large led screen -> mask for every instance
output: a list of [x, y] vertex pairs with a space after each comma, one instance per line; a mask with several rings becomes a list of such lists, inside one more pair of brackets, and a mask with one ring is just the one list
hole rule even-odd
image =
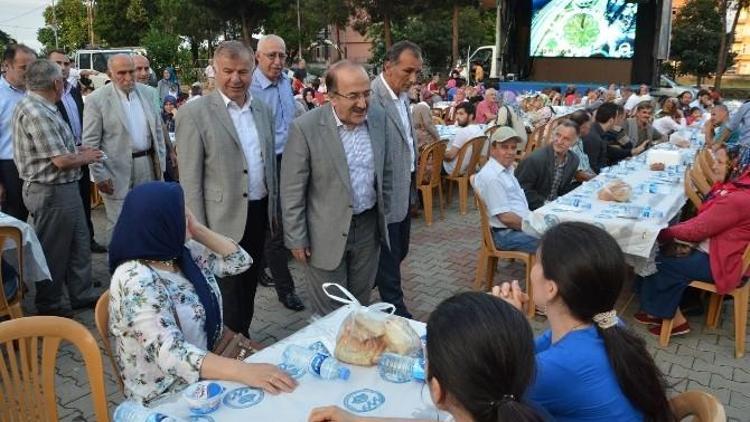
[[615, 58], [632, 58], [634, 51], [635, 27], [637, 4], [624, 2], [626, 0], [533, 0], [530, 52], [531, 57], [592, 57]]

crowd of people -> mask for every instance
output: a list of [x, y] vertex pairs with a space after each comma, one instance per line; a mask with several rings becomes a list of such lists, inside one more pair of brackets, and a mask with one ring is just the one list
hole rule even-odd
[[[150, 86], [151, 66], [146, 56], [113, 55], [108, 62], [110, 83], [83, 96], [78, 82], [70, 77], [70, 58], [58, 49], [41, 58], [25, 45], [12, 45], [4, 51], [0, 95], [0, 188], [3, 212], [33, 225], [47, 259], [52, 279], [36, 283], [37, 313], [70, 317], [64, 298], [65, 285], [72, 309], [92, 307], [97, 299], [91, 274], [91, 253], [107, 251], [93, 240], [89, 195], [92, 180], [103, 199], [109, 242], [110, 333], [115, 337], [115, 355], [127, 397], [146, 404], [180, 390], [200, 379], [234, 380], [275, 394], [293, 391], [297, 382], [274, 365], [243, 363], [212, 352], [227, 331], [249, 336], [257, 284], [274, 285], [280, 303], [296, 312], [308, 306], [323, 316], [339, 306], [322, 291], [322, 284], [336, 281], [367, 305], [373, 289], [403, 317], [411, 318], [402, 289], [401, 263], [409, 253], [412, 210], [417, 202], [415, 172], [421, 149], [441, 140], [434, 120], [457, 126], [441, 166], [447, 174], [458, 172], [456, 156], [465, 143], [485, 133], [479, 125], [498, 126], [488, 140], [488, 162], [477, 172], [473, 185], [487, 207], [496, 247], [536, 254], [530, 278], [536, 308], [546, 315], [551, 327], [535, 340], [520, 309], [528, 299], [517, 282], [496, 287], [492, 296], [467, 292], [438, 305], [427, 322], [427, 383], [434, 403], [458, 420], [486, 421], [511, 420], [672, 420], [664, 380], [641, 339], [619, 320], [613, 306], [630, 274], [619, 246], [604, 230], [582, 223], [564, 223], [550, 228], [540, 240], [520, 230], [523, 218], [619, 161], [639, 154], [683, 128], [700, 126], [715, 156], [714, 187], [695, 217], [664, 230], [659, 237], [666, 244], [677, 239], [695, 244], [684, 254], [657, 259], [658, 273], [641, 280], [641, 308], [635, 320], [649, 325], [674, 316], [673, 336], [690, 332], [678, 305], [690, 279], [714, 280], [722, 293], [740, 284], [740, 256], [750, 240], [750, 180], [750, 105], [744, 104], [732, 117], [716, 91], [687, 92], [658, 104], [643, 84], [635, 94], [627, 85], [590, 90], [583, 95], [573, 86], [515, 98], [479, 83], [469, 87], [456, 70], [445, 82], [436, 74], [422, 81], [422, 49], [409, 41], [396, 42], [386, 53], [382, 72], [372, 77], [361, 65], [344, 59], [331, 65], [323, 78], [310, 78], [301, 59], [289, 70], [285, 41], [275, 34], [259, 39], [256, 51], [238, 41], [220, 42], [205, 73], [207, 92], [197, 83], [184, 93], [173, 68], [166, 68], [156, 86]], [[556, 123], [549, 140], [516, 163], [517, 154], [535, 129], [557, 116], [559, 105], [571, 111]], [[302, 264], [309, 302], [299, 299], [289, 268], [290, 257]], [[350, 421], [356, 418], [335, 407], [313, 410], [311, 421]], [[433, 120], [433, 106], [447, 100], [449, 107]]]

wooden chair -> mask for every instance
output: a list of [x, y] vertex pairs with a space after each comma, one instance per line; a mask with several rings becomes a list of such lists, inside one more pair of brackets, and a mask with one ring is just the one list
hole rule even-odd
[[431, 109], [431, 115], [436, 117], [440, 117], [442, 118], [443, 113], [443, 109], [441, 108], [434, 107], [432, 108]]
[[105, 351], [109, 358], [113, 370], [117, 377], [118, 384], [124, 393], [124, 386], [121, 374], [115, 360], [115, 357], [112, 351], [109, 334], [109, 304], [110, 298], [108, 290], [102, 293], [95, 306], [95, 322], [97, 330], [102, 340]]
[[[459, 190], [459, 208], [461, 216], [467, 214], [468, 196], [469, 178], [475, 173], [478, 162], [481, 155], [483, 146], [487, 139], [487, 136], [480, 136], [467, 141], [459, 150], [456, 156], [454, 169], [450, 175], [443, 176], [448, 184], [448, 196], [447, 201], [449, 205], [452, 200], [452, 182], [457, 183]], [[468, 160], [468, 164], [464, 173], [461, 173], [464, 160]], [[471, 148], [471, 155], [467, 154]]]
[[525, 281], [527, 293], [529, 297], [526, 312], [528, 317], [533, 317], [535, 313], [535, 307], [533, 303], [533, 292], [530, 278], [530, 274], [534, 261], [534, 255], [524, 252], [498, 250], [494, 242], [491, 227], [489, 220], [490, 217], [486, 205], [478, 192], [474, 188], [474, 194], [480, 213], [482, 238], [482, 242], [479, 253], [474, 286], [474, 290], [479, 290], [482, 286], [482, 278], [486, 279], [486, 291], [490, 291], [494, 285], [494, 273], [498, 259], [508, 259], [522, 261], [525, 265]]
[[703, 201], [702, 200], [700, 193], [695, 185], [692, 180], [691, 173], [691, 166], [688, 166], [685, 171], [684, 180], [684, 187], [686, 195], [693, 205], [696, 210], [700, 207]]
[[[424, 210], [425, 223], [429, 226], [433, 223], [433, 192], [437, 188], [439, 196], [440, 218], [444, 218], [444, 200], [443, 196], [441, 172], [444, 155], [446, 148], [446, 142], [434, 142], [424, 147], [419, 157], [416, 177], [418, 190], [422, 195]], [[429, 174], [429, 179], [426, 178]]]
[[19, 318], [23, 317], [21, 305], [23, 297], [24, 282], [23, 279], [23, 268], [24, 264], [23, 257], [23, 245], [22, 232], [18, 228], [9, 226], [5, 227], [0, 227], [0, 261], [4, 252], [3, 247], [6, 241], [10, 240], [14, 242], [16, 246], [15, 251], [17, 255], [18, 271], [18, 275], [15, 288], [15, 294], [10, 300], [6, 297], [4, 281], [0, 272], [0, 317], [8, 316], [11, 318]]
[[441, 117], [437, 116], [432, 116], [432, 121], [433, 125], [445, 125], [445, 122]]
[[675, 396], [669, 400], [670, 406], [677, 420], [681, 421], [689, 416], [693, 416], [692, 422], [726, 422], [726, 416], [724, 408], [720, 401], [712, 395], [702, 391], [696, 390], [689, 390]]
[[711, 186], [701, 168], [701, 166], [696, 163], [696, 164], [692, 166], [690, 174], [692, 182], [694, 183], [700, 193], [704, 196], [708, 194], [711, 190]]
[[545, 128], [545, 126], [540, 126], [533, 130], [529, 136], [527, 142], [525, 150], [521, 158], [525, 157], [536, 149], [540, 144], [540, 140], [543, 136]]
[[[748, 304], [750, 297], [750, 282], [743, 280], [745, 282], [729, 293], [734, 299], [735, 352], [736, 359], [743, 358], [745, 351], [746, 331], [748, 315]], [[717, 327], [721, 313], [721, 308], [723, 301], [723, 295], [718, 294], [714, 283], [699, 281], [692, 281], [689, 286], [712, 293], [709, 303], [706, 319], [706, 326], [713, 328]], [[673, 319], [663, 319], [661, 328], [660, 343], [662, 347], [668, 346], [673, 326]], [[750, 243], [744, 251], [742, 258], [742, 274], [744, 275], [750, 265]]]
[[101, 356], [97, 342], [87, 328], [72, 319], [48, 316], [36, 316], [15, 319], [0, 323], [0, 385], [3, 392], [0, 396], [0, 421], [59, 421], [57, 410], [55, 382], [55, 370], [57, 354], [61, 341], [65, 340], [74, 344], [80, 352], [84, 361], [92, 393], [93, 406], [97, 422], [108, 422], [109, 418]]

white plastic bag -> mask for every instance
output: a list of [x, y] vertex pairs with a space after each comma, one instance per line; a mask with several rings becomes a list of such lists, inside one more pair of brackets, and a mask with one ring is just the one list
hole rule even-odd
[[[374, 366], [383, 352], [391, 352], [403, 355], [416, 355], [422, 346], [418, 335], [405, 319], [392, 315], [395, 305], [381, 302], [366, 306], [362, 306], [350, 292], [337, 283], [325, 283], [322, 287], [327, 296], [333, 300], [352, 306], [353, 310], [343, 321], [338, 332], [334, 354], [337, 359], [343, 362], [363, 366]], [[332, 286], [337, 287], [346, 297], [331, 294], [327, 289]]]

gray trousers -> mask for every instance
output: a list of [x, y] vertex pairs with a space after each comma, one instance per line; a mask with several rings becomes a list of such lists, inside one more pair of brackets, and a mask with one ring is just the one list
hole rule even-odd
[[[133, 158], [129, 190], [141, 184], [156, 180], [154, 176], [154, 172], [150, 156], [146, 155], [141, 157]], [[124, 198], [118, 199], [106, 194], [101, 194], [102, 199], [105, 207], [107, 223], [107, 243], [109, 243], [114, 226], [119, 218], [124, 202]]]
[[77, 182], [56, 185], [25, 182], [22, 189], [23, 199], [31, 215], [32, 223], [41, 244], [53, 281], [44, 281], [36, 283], [36, 305], [39, 312], [43, 312], [62, 308], [63, 284], [67, 285], [70, 301], [73, 307], [84, 304], [96, 295], [92, 288], [91, 267], [90, 235]]
[[362, 305], [368, 305], [370, 301], [370, 296], [374, 285], [377, 272], [380, 249], [379, 231], [377, 221], [377, 209], [373, 208], [358, 215], [353, 216], [345, 249], [341, 262], [334, 270], [328, 271], [306, 264], [306, 275], [313, 311], [323, 315], [327, 314], [343, 305], [328, 298], [321, 288], [324, 283], [333, 282], [340, 284], [351, 292]]

